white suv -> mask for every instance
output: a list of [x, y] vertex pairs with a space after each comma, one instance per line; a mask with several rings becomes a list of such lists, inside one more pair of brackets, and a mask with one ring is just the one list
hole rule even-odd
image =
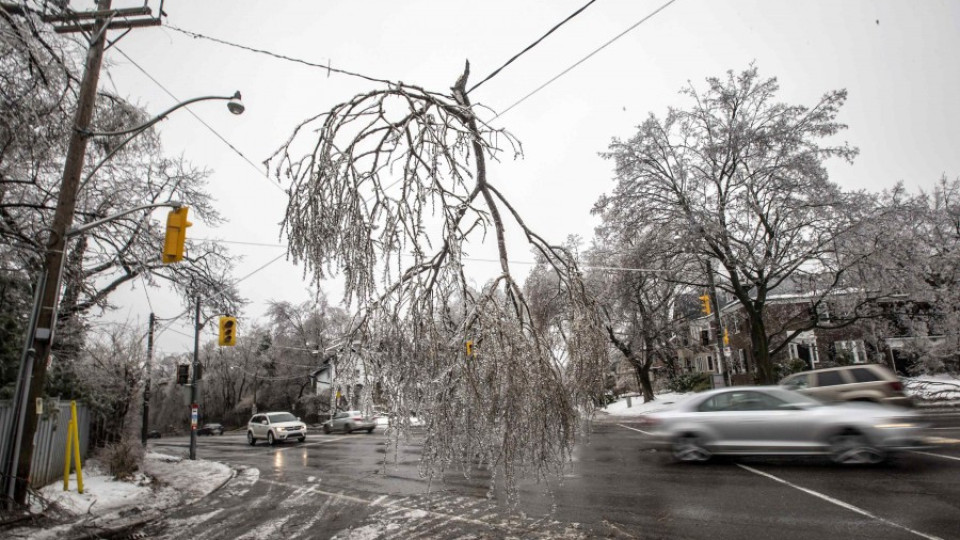
[[295, 438], [302, 442], [306, 440], [306, 426], [299, 418], [288, 412], [269, 412], [255, 415], [248, 421], [247, 436], [248, 443], [253, 447], [258, 439], [265, 439], [271, 446], [277, 442]]

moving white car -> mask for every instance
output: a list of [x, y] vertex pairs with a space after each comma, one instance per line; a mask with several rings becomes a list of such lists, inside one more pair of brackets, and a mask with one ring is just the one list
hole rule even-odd
[[247, 440], [251, 446], [255, 445], [257, 440], [265, 440], [272, 446], [278, 442], [296, 438], [301, 442], [305, 441], [307, 428], [305, 424], [299, 418], [288, 412], [269, 412], [254, 415], [248, 423], [247, 432]]
[[348, 433], [359, 430], [366, 430], [368, 434], [373, 432], [377, 424], [375, 419], [357, 410], [351, 411], [342, 411], [335, 414], [332, 420], [329, 420], [323, 424], [323, 431], [328, 434], [334, 431], [341, 431], [344, 433]]
[[714, 455], [826, 455], [838, 463], [878, 463], [893, 451], [927, 446], [926, 424], [917, 413], [909, 409], [872, 403], [856, 402], [829, 404], [800, 393], [774, 386], [724, 388], [694, 395], [670, 409], [645, 415], [640, 418], [655, 443], [669, 449], [676, 460], [690, 462], [705, 461]]

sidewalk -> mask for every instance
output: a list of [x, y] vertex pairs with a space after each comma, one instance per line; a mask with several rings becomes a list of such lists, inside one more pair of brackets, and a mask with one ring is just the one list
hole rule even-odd
[[141, 471], [128, 481], [115, 481], [92, 460], [83, 467], [84, 493], [78, 494], [76, 474], [70, 476], [69, 491], [64, 492], [62, 479], [42, 488], [39, 493], [42, 500], [31, 502], [31, 512], [36, 518], [25, 521], [27, 525], [1, 532], [4, 538], [37, 540], [98, 538], [108, 533], [112, 535], [158, 517], [167, 509], [191, 503], [206, 496], [221, 487], [234, 476], [234, 471], [221, 463], [199, 460], [194, 461], [181, 457], [148, 452]]

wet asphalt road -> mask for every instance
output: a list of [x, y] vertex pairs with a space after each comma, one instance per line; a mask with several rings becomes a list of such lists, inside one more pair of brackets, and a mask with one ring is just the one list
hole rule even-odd
[[[306, 443], [248, 447], [242, 433], [199, 438], [198, 457], [226, 463], [240, 472], [221, 489], [192, 505], [174, 511], [140, 531], [145, 536], [163, 538], [627, 538], [817, 539], [828, 538], [873, 539], [960, 538], [960, 414], [932, 416], [933, 434], [944, 439], [941, 448], [904, 454], [890, 463], [874, 467], [838, 467], [819, 459], [752, 459], [722, 460], [699, 466], [672, 464], [661, 454], [640, 448], [645, 435], [627, 418], [601, 418], [587, 441], [577, 447], [574, 463], [562, 482], [523, 484], [516, 507], [497, 494], [488, 497], [489, 476], [480, 472], [469, 479], [454, 475], [430, 484], [419, 476], [417, 436], [395, 453], [381, 432], [344, 435], [310, 434]], [[152, 440], [155, 451], [179, 454], [186, 450], [187, 438]]]

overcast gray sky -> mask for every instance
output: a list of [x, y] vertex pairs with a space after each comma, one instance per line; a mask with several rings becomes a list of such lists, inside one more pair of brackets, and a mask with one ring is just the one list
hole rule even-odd
[[[524, 144], [525, 159], [494, 164], [490, 179], [512, 199], [534, 230], [557, 242], [574, 233], [589, 240], [596, 222], [589, 212], [594, 201], [612, 186], [612, 164], [598, 157], [614, 136], [628, 137], [647, 114], [687, 104], [677, 91], [689, 81], [702, 88], [704, 79], [757, 62], [761, 75], [779, 77], [782, 101], [811, 105], [826, 91], [846, 87], [850, 97], [839, 118], [850, 127], [841, 137], [862, 150], [854, 165], [830, 163], [831, 178], [846, 189], [882, 190], [901, 180], [914, 189], [930, 185], [942, 175], [959, 176], [960, 1], [855, 0], [833, 1], [744, 0], [734, 1], [677, 0], [662, 11], [493, 122], [515, 134]], [[165, 0], [166, 23], [196, 33], [321, 64], [446, 92], [470, 60], [474, 84], [581, 6], [588, 0], [462, 2], [450, 0], [290, 1], [282, 2]], [[373, 87], [374, 83], [188, 36], [166, 27], [135, 29], [107, 53], [108, 66], [100, 85], [156, 113], [186, 98], [241, 91], [247, 110], [241, 117], [230, 115], [219, 101], [200, 103], [191, 109], [257, 166], [286, 140], [297, 123]], [[178, 111], [160, 125], [165, 148], [213, 171], [210, 186], [228, 223], [214, 230], [196, 222], [189, 234], [226, 241], [233, 252], [244, 256], [234, 275], [242, 277], [284, 254], [278, 228], [287, 202], [282, 187], [231, 149], [185, 111]], [[599, 0], [471, 95], [472, 100], [501, 112], [664, 4], [665, 0]], [[306, 301], [312, 299], [301, 270], [281, 258], [239, 284], [242, 294], [251, 300], [240, 325], [263, 314], [268, 300]], [[145, 322], [151, 306], [160, 318], [183, 311], [170, 294], [133, 288], [112, 298], [121, 308], [104, 319]], [[158, 338], [158, 349], [171, 353], [192, 349], [192, 324], [186, 317]], [[473, 246], [470, 273], [480, 282], [495, 272], [492, 246]], [[511, 260], [532, 260], [521, 237], [511, 237]], [[333, 281], [324, 288], [336, 302], [343, 290]], [[140, 0], [114, 0], [115, 7], [143, 4]], [[209, 326], [203, 339], [215, 336]]]

